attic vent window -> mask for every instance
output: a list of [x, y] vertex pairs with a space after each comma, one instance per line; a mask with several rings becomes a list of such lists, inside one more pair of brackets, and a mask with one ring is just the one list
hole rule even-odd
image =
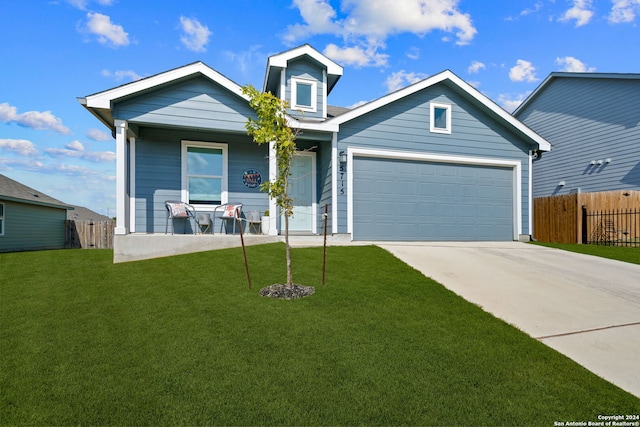
[[316, 105], [317, 83], [314, 81], [292, 78], [292, 83], [291, 96], [292, 100], [291, 104], [293, 109], [312, 112], [316, 112]]
[[430, 103], [430, 132], [436, 133], [451, 134], [451, 105], [447, 104]]

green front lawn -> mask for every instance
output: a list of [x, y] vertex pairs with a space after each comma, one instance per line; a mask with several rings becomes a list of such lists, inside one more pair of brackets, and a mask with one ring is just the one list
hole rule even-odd
[[640, 400], [596, 376], [560, 354], [470, 304], [377, 247], [335, 247], [328, 250], [327, 287], [321, 287], [322, 248], [296, 249], [293, 253], [295, 283], [317, 286], [315, 296], [288, 302], [258, 296], [259, 288], [284, 280], [284, 245], [274, 244], [247, 248], [254, 287], [248, 291], [240, 248], [113, 265], [111, 250], [77, 250], [0, 254], [0, 424], [7, 425], [531, 425], [550, 426], [556, 421], [596, 421], [599, 414], [638, 414]]
[[541, 242], [535, 242], [534, 244], [585, 254], [608, 258], [631, 263], [640, 264], [640, 247], [630, 247], [610, 246], [586, 244], [568, 244]]

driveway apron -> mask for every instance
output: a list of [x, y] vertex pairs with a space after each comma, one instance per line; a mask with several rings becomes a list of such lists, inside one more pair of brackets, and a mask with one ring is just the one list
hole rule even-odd
[[465, 243], [383, 243], [379, 245], [427, 276], [432, 278], [457, 294], [567, 356], [598, 375], [640, 398], [640, 265], [633, 264], [518, 242]]

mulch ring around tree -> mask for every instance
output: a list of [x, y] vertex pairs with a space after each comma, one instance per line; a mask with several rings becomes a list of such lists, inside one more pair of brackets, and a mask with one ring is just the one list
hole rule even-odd
[[306, 297], [315, 294], [315, 287], [311, 286], [305, 286], [293, 284], [291, 285], [275, 284], [261, 289], [259, 293], [262, 296], [283, 299], [288, 300]]

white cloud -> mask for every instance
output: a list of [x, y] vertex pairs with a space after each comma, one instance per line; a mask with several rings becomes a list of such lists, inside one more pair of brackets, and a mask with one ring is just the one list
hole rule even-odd
[[[81, 10], [86, 10], [88, 5], [91, 1], [92, 0], [67, 0], [69, 4]], [[103, 6], [110, 6], [113, 4], [113, 0], [97, 0], [97, 3]]]
[[95, 176], [102, 175], [102, 173], [91, 168], [83, 166], [66, 164], [62, 163], [51, 165], [43, 165], [43, 171], [47, 172], [62, 173], [69, 176], [82, 176], [80, 177]]
[[134, 81], [142, 79], [144, 77], [131, 70], [121, 70], [111, 71], [104, 69], [101, 74], [105, 77], [112, 78], [117, 81], [121, 81], [126, 79], [130, 81]]
[[475, 74], [477, 73], [481, 70], [486, 68], [485, 64], [479, 61], [474, 60], [468, 68], [467, 72], [471, 74]]
[[63, 134], [70, 134], [71, 132], [67, 127], [62, 124], [62, 120], [56, 117], [49, 111], [39, 112], [41, 111], [30, 111], [23, 113], [18, 113], [17, 108], [6, 103], [2, 103], [0, 106], [0, 121], [7, 123], [15, 123], [23, 127], [31, 128], [37, 130], [51, 130]]
[[244, 74], [252, 70], [261, 66], [264, 61], [264, 55], [260, 54], [261, 45], [254, 45], [247, 50], [239, 52], [225, 51], [224, 53], [229, 60], [236, 64], [237, 68]]
[[498, 95], [498, 102], [507, 112], [511, 113], [522, 104], [522, 102], [530, 95], [531, 91], [525, 92], [527, 93], [520, 94], [513, 98], [509, 95], [503, 94]]
[[416, 60], [420, 58], [420, 52], [419, 48], [415, 47], [411, 47], [413, 48], [410, 48], [406, 55], [409, 59]]
[[359, 101], [354, 104], [351, 104], [353, 105], [346, 107], [349, 109], [354, 109], [363, 105], [367, 104], [369, 102], [367, 101]]
[[341, 48], [334, 44], [328, 44], [323, 53], [325, 55], [335, 61], [344, 65], [353, 65], [358, 67], [371, 66], [386, 66], [389, 56], [390, 55], [379, 53], [377, 46], [365, 46], [347, 47]]
[[612, 0], [613, 6], [610, 14], [608, 18], [610, 23], [629, 23], [634, 21], [637, 14], [640, 14], [640, 0]]
[[284, 37], [286, 41], [291, 43], [314, 34], [331, 34], [340, 35], [344, 34], [342, 23], [332, 21], [338, 16], [336, 12], [327, 0], [293, 0], [293, 6], [297, 7], [305, 24], [295, 24], [288, 27], [287, 32]]
[[518, 59], [516, 65], [510, 69], [509, 76], [510, 79], [515, 82], [520, 82], [524, 81], [529, 82], [534, 82], [539, 79], [535, 76], [535, 68], [530, 61]]
[[457, 44], [463, 45], [469, 43], [477, 32], [472, 22], [470, 15], [460, 12], [457, 7], [460, 0], [441, 0], [435, 1], [413, 0], [405, 0], [401, 2], [394, 0], [342, 0], [342, 10], [349, 10], [350, 14], [345, 21], [345, 28], [349, 34], [360, 34], [382, 38], [392, 34], [409, 32], [421, 35], [437, 30], [455, 34], [457, 38]]
[[567, 10], [559, 20], [559, 21], [564, 22], [575, 20], [575, 26], [578, 27], [585, 25], [589, 23], [594, 14], [592, 0], [573, 0], [573, 7]]
[[28, 158], [23, 157], [19, 158], [10, 158], [0, 157], [0, 169], [9, 170], [16, 166], [18, 169], [33, 170], [38, 170], [44, 167], [43, 163], [39, 161]]
[[581, 61], [574, 57], [568, 56], [561, 58], [556, 58], [556, 64], [563, 66], [561, 71], [570, 72], [591, 72], [595, 71], [595, 68], [589, 67]]
[[4, 150], [14, 152], [22, 156], [35, 156], [39, 154], [35, 146], [31, 141], [20, 139], [0, 139], [0, 147], [4, 152]]
[[195, 52], [206, 52], [206, 46], [212, 33], [207, 26], [202, 25], [197, 19], [192, 19], [182, 16], [180, 18], [181, 28], [184, 33], [180, 38], [181, 41], [186, 48]]
[[[520, 19], [520, 17], [526, 16], [532, 14], [534, 14], [538, 12], [544, 7], [544, 3], [541, 1], [537, 1], [532, 8], [526, 8], [521, 11], [517, 16], [509, 16], [504, 20], [511, 21], [516, 21]], [[554, 0], [552, 0], [553, 3]]]
[[385, 83], [388, 92], [393, 92], [400, 89], [404, 87], [418, 82], [428, 77], [427, 75], [422, 73], [407, 72], [404, 70], [392, 73], [385, 81]]
[[459, 0], [404, 0], [400, 2], [393, 0], [342, 0], [340, 11], [345, 15], [338, 18], [338, 13], [327, 0], [293, 0], [293, 6], [298, 9], [304, 22], [288, 26], [284, 39], [290, 44], [317, 34], [328, 34], [343, 38], [347, 43], [358, 47], [341, 47], [331, 44], [326, 48], [338, 57], [344, 57], [353, 64], [383, 66], [387, 63], [386, 57], [376, 51], [382, 48], [387, 37], [394, 34], [411, 33], [421, 36], [437, 30], [456, 35], [456, 44], [463, 45], [470, 43], [477, 32], [469, 14], [462, 13], [458, 8]]
[[73, 141], [73, 142], [66, 145], [66, 148], [70, 150], [77, 151], [84, 151], [84, 149], [85, 149], [83, 144], [77, 140]]
[[541, 2], [537, 2], [533, 5], [535, 6], [532, 8], [525, 9], [521, 11], [520, 16], [525, 16], [534, 13], [538, 12], [543, 6], [543, 3]]
[[88, 0], [67, 0], [69, 4], [70, 4], [75, 7], [82, 10], [85, 10], [88, 2]]
[[93, 13], [89, 12], [87, 15], [87, 19], [86, 30], [92, 34], [96, 35], [100, 43], [115, 48], [122, 46], [126, 46], [130, 43], [128, 33], [124, 31], [123, 26], [112, 23], [109, 16], [98, 13]]
[[102, 130], [92, 128], [87, 131], [87, 132], [86, 136], [91, 139], [95, 141], [105, 141], [112, 140], [112, 138], [110, 134]]
[[64, 149], [58, 148], [46, 148], [44, 151], [52, 157], [66, 157], [77, 158], [93, 162], [113, 162], [116, 158], [116, 153], [109, 151], [99, 152], [87, 151], [84, 146], [80, 141], [76, 140], [66, 145]]

